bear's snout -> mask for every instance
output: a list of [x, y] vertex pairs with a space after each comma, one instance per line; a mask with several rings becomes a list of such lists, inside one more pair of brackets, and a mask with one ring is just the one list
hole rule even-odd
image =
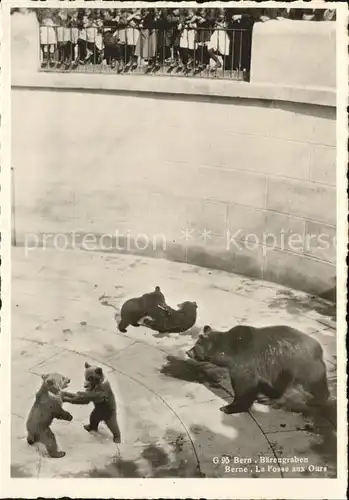
[[192, 347], [190, 350], [186, 351], [186, 354], [189, 358], [194, 359], [196, 358], [194, 351], [194, 350]]
[[64, 388], [68, 387], [71, 381], [71, 379], [69, 378], [65, 378], [63, 385], [63, 389]]

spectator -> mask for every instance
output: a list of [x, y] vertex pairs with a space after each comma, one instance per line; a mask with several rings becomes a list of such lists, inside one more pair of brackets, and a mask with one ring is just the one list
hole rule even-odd
[[157, 36], [156, 29], [159, 25], [159, 13], [153, 9], [141, 9], [141, 18], [139, 24], [139, 35], [136, 46], [135, 55], [139, 58], [140, 62], [145, 63], [148, 67], [148, 71], [155, 69], [157, 52]]
[[179, 60], [179, 31], [178, 27], [180, 19], [179, 9], [171, 9], [163, 8], [159, 18], [158, 37], [158, 59], [161, 64], [170, 64], [171, 67], [175, 67]]
[[248, 10], [238, 9], [230, 9], [228, 16], [228, 35], [230, 39], [229, 62], [232, 65], [226, 69], [237, 71], [241, 71], [245, 74], [244, 78], [247, 78], [250, 71], [251, 50], [252, 42], [252, 32], [254, 21]]
[[105, 63], [118, 72], [133, 70], [140, 66], [145, 67], [147, 72], [156, 71], [162, 66], [169, 72], [175, 69], [186, 74], [206, 71], [213, 60], [215, 72], [220, 69], [241, 72], [245, 75], [249, 74], [253, 24], [257, 22], [265, 22], [275, 19], [292, 19], [308, 21], [335, 20], [335, 10], [327, 9], [291, 9], [287, 8], [273, 9], [192, 8], [94, 9], [44, 9], [35, 9], [40, 25], [40, 43], [42, 58], [42, 67], [73, 68], [80, 64], [98, 64]]
[[222, 67], [226, 68], [228, 62], [230, 42], [227, 31], [228, 29], [228, 24], [226, 16], [224, 9], [219, 9], [218, 17], [212, 34], [210, 40], [207, 45], [209, 57], [214, 60], [216, 64], [214, 70]]
[[207, 44], [210, 40], [213, 26], [215, 21], [214, 14], [215, 9], [210, 9], [202, 8], [198, 10], [198, 14], [196, 19], [197, 25], [197, 31], [195, 41], [196, 41], [195, 62], [196, 62], [198, 71], [202, 71], [209, 63], [209, 57], [208, 53]]
[[131, 8], [125, 12], [127, 12], [127, 16], [126, 20], [127, 22], [126, 37], [126, 69], [135, 69], [137, 66], [137, 57], [135, 53], [136, 48], [139, 36], [138, 25], [141, 19], [140, 14], [138, 10], [134, 12]]
[[50, 9], [40, 9], [40, 12], [38, 12], [38, 16], [40, 16], [40, 43], [42, 54], [42, 67], [47, 67], [48, 65], [52, 68], [55, 64], [55, 55], [57, 40], [55, 28], [55, 24], [53, 18], [54, 12]]
[[118, 65], [118, 70], [120, 69], [119, 65], [122, 58], [122, 55], [118, 41], [117, 27], [118, 21], [112, 9], [105, 11], [103, 15], [103, 19], [101, 23], [101, 29], [103, 34], [104, 52], [104, 58], [107, 64], [114, 68]]
[[180, 55], [181, 63], [185, 71], [186, 72], [190, 71], [192, 67], [194, 61], [195, 47], [195, 41], [197, 24], [194, 9], [188, 9], [187, 13], [183, 13], [183, 15], [179, 22], [178, 26], [180, 34]]

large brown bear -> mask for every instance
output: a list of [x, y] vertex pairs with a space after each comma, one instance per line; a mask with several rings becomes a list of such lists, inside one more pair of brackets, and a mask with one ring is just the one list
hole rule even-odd
[[146, 316], [152, 316], [155, 314], [156, 310], [159, 305], [166, 309], [167, 307], [164, 295], [161, 291], [159, 286], [156, 286], [154, 291], [132, 299], [127, 300], [123, 305], [120, 312], [121, 318], [120, 322], [118, 324], [118, 330], [124, 333], [127, 332], [127, 327], [131, 325], [136, 327], [140, 326], [139, 321]]
[[104, 421], [107, 426], [112, 433], [114, 442], [120, 443], [121, 439], [121, 435], [117, 420], [117, 410], [115, 397], [109, 381], [105, 377], [102, 368], [97, 366], [93, 366], [86, 362], [85, 365], [85, 384], [84, 382], [85, 391], [80, 391], [76, 393], [72, 393], [65, 391], [62, 393], [63, 401], [73, 404], [84, 405], [93, 402], [94, 408], [90, 415], [90, 420], [88, 425], [84, 425], [85, 430], [89, 431], [97, 431], [100, 422]]
[[152, 317], [148, 316], [143, 319], [142, 324], [149, 328], [160, 333], [181, 333], [186, 331], [193, 327], [196, 321], [197, 315], [197, 302], [186, 301], [178, 305], [178, 309], [176, 310], [168, 306], [165, 308], [160, 305], [158, 307], [154, 312]]
[[53, 418], [69, 421], [73, 418], [71, 414], [62, 408], [63, 401], [62, 396], [62, 390], [66, 388], [70, 383], [70, 379], [58, 373], [42, 374], [42, 384], [36, 395], [34, 403], [29, 413], [26, 424], [27, 432], [27, 442], [31, 445], [37, 442], [43, 443], [46, 447], [49, 455], [54, 458], [61, 458], [65, 456], [64, 450], [59, 452], [55, 436], [50, 428]]
[[304, 392], [305, 396], [309, 396], [308, 403], [322, 404], [326, 402], [329, 396], [326, 368], [323, 358], [323, 350], [317, 340], [297, 330], [287, 326], [272, 326], [261, 328], [255, 328], [251, 326], [236, 326], [226, 332], [213, 331], [210, 326], [206, 325], [196, 344], [186, 353], [190, 358], [200, 362], [208, 362], [228, 369], [234, 393], [234, 402], [220, 409], [227, 414], [247, 412], [260, 393], [271, 399], [281, 398], [287, 389], [295, 387], [301, 388]]

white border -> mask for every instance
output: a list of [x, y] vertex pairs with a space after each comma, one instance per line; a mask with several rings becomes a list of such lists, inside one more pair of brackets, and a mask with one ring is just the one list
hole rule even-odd
[[[10, 383], [11, 282], [11, 163], [10, 146], [11, 142], [10, 123], [10, 9], [15, 7], [88, 8], [134, 7], [136, 2], [95, 2], [49, 0], [45, 1], [3, 0], [1, 4], [2, 24], [1, 90], [0, 101], [2, 116], [0, 141], [1, 147], [1, 231], [2, 235], [1, 252], [2, 299], [0, 349], [2, 390], [1, 395], [1, 413], [0, 498], [72, 497], [91, 498], [218, 498], [255, 499], [259, 498], [328, 499], [346, 499], [347, 475], [346, 362], [346, 345], [345, 341], [346, 323], [346, 285], [347, 275], [346, 260], [348, 232], [347, 213], [348, 209], [346, 189], [347, 159], [347, 146], [348, 58], [347, 35], [348, 9], [345, 2], [326, 3], [322, 1], [302, 2], [230, 2], [230, 7], [243, 7], [334, 8], [337, 12], [337, 208], [337, 303], [338, 317], [337, 321], [338, 429], [338, 479], [332, 479], [141, 479], [18, 479], [10, 478]], [[214, 4], [197, 4], [193, 1], [177, 4], [182, 7], [212, 7]], [[161, 7], [173, 7], [174, 3], [158, 2]], [[214, 7], [228, 7], [227, 3], [215, 2]], [[149, 3], [137, 2], [139, 6], [149, 7]]]

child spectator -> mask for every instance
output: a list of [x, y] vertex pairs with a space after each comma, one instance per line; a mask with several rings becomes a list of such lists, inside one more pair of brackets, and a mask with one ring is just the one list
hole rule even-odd
[[68, 16], [68, 26], [71, 32], [71, 53], [72, 67], [74, 68], [78, 66], [79, 62], [79, 50], [78, 43], [79, 33], [79, 29], [78, 10], [70, 10], [70, 20]]
[[60, 10], [57, 15], [55, 19], [57, 34], [57, 68], [61, 67], [66, 61], [67, 57], [67, 45], [70, 40], [70, 29], [67, 27], [68, 23], [68, 14], [67, 10]]
[[104, 50], [104, 57], [108, 66], [109, 64], [111, 68], [115, 68], [117, 64], [121, 57], [118, 41], [117, 32], [117, 21], [113, 14], [115, 13], [110, 10], [106, 10], [104, 13], [104, 19], [102, 23]]
[[139, 36], [138, 25], [141, 19], [140, 13], [137, 9], [134, 13], [132, 9], [128, 9], [126, 12], [127, 15], [126, 20], [127, 24], [126, 35], [126, 70], [131, 69], [136, 69], [137, 65], [137, 56], [135, 55], [135, 51]]
[[196, 42], [195, 61], [197, 65], [197, 70], [201, 71], [206, 68], [209, 62], [209, 57], [207, 47], [207, 43], [210, 41], [213, 24], [215, 20], [214, 17], [214, 13], [215, 9], [209, 9], [201, 8], [198, 9], [197, 24]]
[[195, 51], [195, 41], [197, 24], [194, 9], [188, 9], [187, 13], [183, 17], [180, 21], [178, 26], [180, 33], [180, 53], [181, 61], [184, 67], [185, 73], [191, 70], [194, 59]]
[[227, 60], [229, 56], [230, 42], [229, 38], [227, 33], [228, 25], [225, 14], [224, 9], [219, 9], [220, 11], [217, 16], [217, 19], [213, 33], [207, 45], [209, 57], [215, 61], [215, 65], [214, 70], [223, 67], [225, 68], [227, 65]]
[[54, 12], [50, 9], [41, 9], [38, 13], [40, 25], [40, 44], [42, 55], [42, 63], [41, 65], [43, 68], [48, 66], [53, 67], [55, 64], [55, 53], [57, 45], [57, 39], [55, 27], [53, 18]]
[[175, 45], [178, 47], [179, 32], [178, 31], [178, 25], [180, 18], [178, 9], [170, 9], [164, 8], [160, 15], [158, 27], [158, 58], [161, 64], [170, 64], [170, 67], [174, 67], [176, 63], [175, 59], [175, 55], [177, 56], [178, 50], [175, 54]]
[[78, 25], [79, 27], [77, 45], [78, 45], [79, 63], [84, 65], [88, 60], [92, 54], [88, 51], [87, 44], [87, 27], [89, 23], [87, 15], [83, 15], [78, 21]]

